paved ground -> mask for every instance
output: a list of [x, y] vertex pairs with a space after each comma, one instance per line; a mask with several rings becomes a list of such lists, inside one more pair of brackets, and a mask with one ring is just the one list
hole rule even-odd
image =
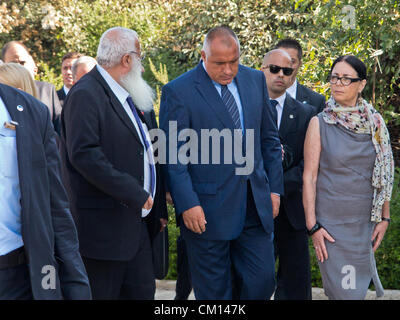
[[[173, 300], [175, 296], [175, 285], [176, 281], [172, 280], [156, 280], [156, 291], [155, 300]], [[369, 300], [400, 300], [400, 290], [385, 290], [385, 295], [380, 298], [376, 298], [375, 291], [370, 291], [369, 289], [366, 299]], [[312, 288], [312, 296], [313, 300], [328, 300], [323, 291], [323, 289], [319, 288]], [[193, 290], [190, 296], [189, 295], [189, 300], [194, 300]]]

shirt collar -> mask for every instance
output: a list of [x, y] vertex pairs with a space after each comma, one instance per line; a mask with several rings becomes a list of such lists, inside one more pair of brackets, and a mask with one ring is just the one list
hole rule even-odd
[[99, 72], [111, 89], [112, 91], [123, 106], [127, 98], [129, 97], [129, 93], [116, 81], [115, 81], [107, 71], [99, 65], [97, 64], [96, 66]]
[[295, 79], [294, 83], [286, 90], [290, 95], [293, 99], [296, 99], [297, 87], [297, 79]]
[[71, 89], [67, 88], [64, 84], [63, 86], [63, 89], [65, 94], [67, 95], [70, 90]]
[[277, 98], [273, 99], [274, 100], [278, 101], [279, 106], [282, 108], [283, 108], [285, 99], [286, 99], [286, 91], [284, 94]]

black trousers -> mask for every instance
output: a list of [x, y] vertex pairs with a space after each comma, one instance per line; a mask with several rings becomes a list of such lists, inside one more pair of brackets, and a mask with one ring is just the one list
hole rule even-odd
[[192, 288], [187, 252], [185, 241], [181, 234], [177, 239], [177, 274], [176, 289], [176, 293], [175, 300], [187, 300], [191, 292]]
[[92, 292], [92, 296], [94, 300], [154, 300], [155, 290], [155, 279], [152, 258], [152, 253], [149, 236], [145, 222], [143, 221], [139, 250], [133, 258], [129, 261], [118, 261], [100, 260], [82, 257], [88, 276]]
[[30, 281], [30, 277], [27, 263], [16, 267], [4, 269], [0, 269], [0, 300], [32, 300], [33, 298]]
[[306, 230], [297, 230], [293, 228], [289, 221], [282, 203], [279, 214], [274, 221], [274, 236], [275, 258], [278, 262], [277, 283], [277, 287], [274, 296], [274, 300], [311, 300], [312, 296], [311, 291], [311, 281], [310, 260], [308, 244], [308, 236]]

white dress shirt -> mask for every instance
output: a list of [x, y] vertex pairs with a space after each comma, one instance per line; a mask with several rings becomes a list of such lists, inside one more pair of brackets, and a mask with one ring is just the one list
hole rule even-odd
[[[125, 89], [116, 82], [106, 70], [99, 65], [96, 65], [97, 69], [109, 86], [121, 104], [131, 120], [134, 125], [143, 146], [145, 151], [147, 151], [139, 129], [138, 125], [126, 99], [128, 98], [129, 94]], [[151, 143], [148, 151], [149, 152], [144, 152], [144, 182], [143, 189], [150, 193], [151, 175], [149, 161], [154, 164], [153, 151]], [[148, 141], [151, 141], [147, 126], [146, 124], [142, 122], [142, 126], [147, 137]], [[151, 209], [150, 210], [142, 209], [142, 217], [146, 217], [150, 213]], [[154, 201], [156, 186], [156, 178], [155, 180], [154, 193], [151, 195]]]
[[283, 111], [284, 104], [286, 97], [286, 92], [281, 96], [277, 98], [273, 99], [270, 100], [275, 100], [279, 103], [276, 105], [277, 115], [277, 126], [279, 131], [281, 120], [281, 119]]
[[71, 89], [67, 88], [64, 84], [63, 87], [63, 89], [65, 93], [66, 96], [70, 90]]
[[290, 94], [290, 96], [294, 99], [296, 99], [297, 91], [297, 80], [296, 78], [294, 82], [288, 89], [287, 87], [286, 92]]

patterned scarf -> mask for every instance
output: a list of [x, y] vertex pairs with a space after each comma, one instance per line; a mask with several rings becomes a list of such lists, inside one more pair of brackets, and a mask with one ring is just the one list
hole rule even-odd
[[338, 124], [355, 133], [366, 134], [371, 135], [376, 154], [372, 178], [372, 184], [374, 191], [373, 202], [371, 216], [371, 221], [376, 222], [380, 222], [382, 217], [382, 207], [385, 201], [390, 201], [393, 187], [394, 173], [394, 163], [389, 133], [382, 117], [368, 102], [361, 98], [358, 99], [355, 107], [342, 107], [336, 103], [332, 96], [330, 97], [322, 114], [324, 121], [330, 124]]

